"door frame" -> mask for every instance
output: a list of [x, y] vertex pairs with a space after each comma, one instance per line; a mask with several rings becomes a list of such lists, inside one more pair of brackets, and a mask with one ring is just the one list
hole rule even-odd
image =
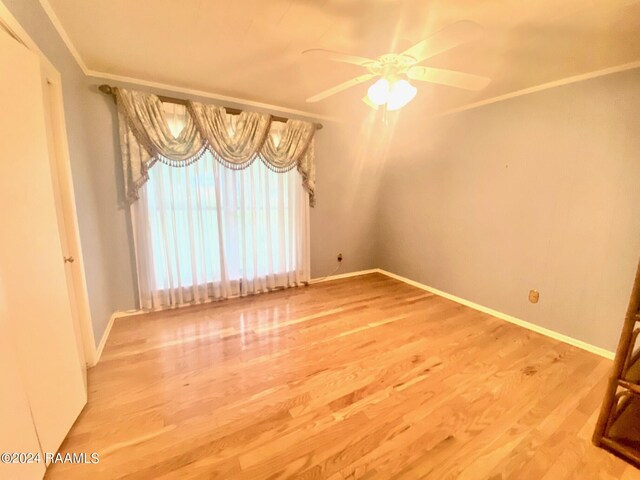
[[[59, 195], [55, 195], [56, 207], [60, 219], [64, 219], [59, 234], [65, 236], [69, 251], [64, 253], [65, 256], [72, 256], [74, 260], [71, 286], [73, 290], [69, 298], [76, 334], [79, 338], [82, 348], [78, 353], [88, 368], [97, 363], [97, 353], [92, 324], [81, 244], [77, 219], [75, 196], [73, 185], [64, 110], [61, 75], [7, 8], [0, 0], [0, 26], [39, 58], [44, 82], [50, 88], [43, 92], [45, 102], [49, 102], [51, 117], [47, 124], [47, 132], [50, 143], [52, 176], [57, 177]], [[53, 177], [52, 182], [57, 180]]]

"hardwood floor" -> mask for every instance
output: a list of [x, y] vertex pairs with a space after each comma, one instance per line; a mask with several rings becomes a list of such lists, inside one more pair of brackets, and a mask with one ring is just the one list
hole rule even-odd
[[89, 371], [89, 402], [61, 448], [61, 452], [99, 452], [98, 465], [55, 465], [46, 473], [49, 479], [287, 478], [530, 479], [640, 479], [639, 471], [589, 443], [611, 362], [576, 348], [545, 337], [376, 273], [220, 303], [119, 319], [115, 323], [100, 364]]

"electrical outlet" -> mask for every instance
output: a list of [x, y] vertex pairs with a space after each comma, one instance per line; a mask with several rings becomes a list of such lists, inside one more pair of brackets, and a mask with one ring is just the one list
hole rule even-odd
[[343, 257], [342, 253], [339, 253], [337, 257], [338, 262], [342, 262], [343, 258]]
[[529, 295], [529, 301], [532, 303], [538, 303], [539, 299], [539, 292], [536, 290], [530, 290]]

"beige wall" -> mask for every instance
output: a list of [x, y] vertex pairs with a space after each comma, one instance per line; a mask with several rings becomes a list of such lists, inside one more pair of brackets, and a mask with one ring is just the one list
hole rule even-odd
[[[640, 69], [536, 93], [443, 118], [429, 125], [416, 121], [398, 125], [396, 143], [388, 159], [379, 200], [377, 263], [380, 267], [466, 299], [607, 349], [615, 349], [640, 249]], [[530, 288], [540, 290], [540, 302], [534, 306], [526, 299]], [[411, 137], [399, 133], [403, 128], [412, 131]]]

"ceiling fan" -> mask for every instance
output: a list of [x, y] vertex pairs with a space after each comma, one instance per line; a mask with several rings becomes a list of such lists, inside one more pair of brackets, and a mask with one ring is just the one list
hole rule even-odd
[[467, 20], [457, 22], [398, 54], [390, 53], [372, 59], [320, 49], [305, 50], [302, 54], [321, 54], [330, 60], [363, 66], [368, 72], [326, 90], [306, 99], [310, 103], [317, 102], [349, 88], [379, 77], [369, 88], [363, 101], [373, 108], [381, 107], [387, 110], [396, 110], [406, 105], [415, 97], [417, 90], [409, 81], [422, 81], [470, 90], [481, 90], [490, 82], [490, 78], [446, 69], [418, 65], [429, 58], [477, 38], [482, 31], [482, 26]]

